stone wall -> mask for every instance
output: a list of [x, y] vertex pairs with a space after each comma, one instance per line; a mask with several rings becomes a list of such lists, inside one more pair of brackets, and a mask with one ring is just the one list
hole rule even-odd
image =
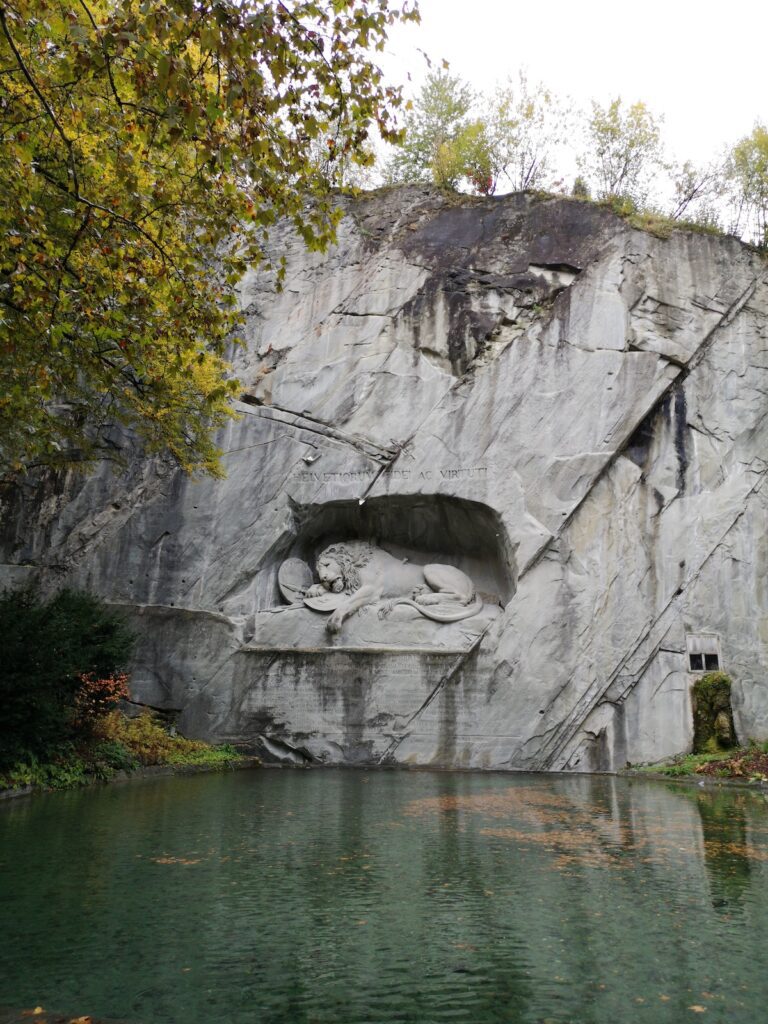
[[[191, 734], [239, 742], [269, 757], [300, 762], [394, 763], [516, 769], [604, 770], [690, 749], [693, 733], [687, 636], [709, 633], [733, 682], [735, 724], [740, 738], [768, 737], [768, 484], [768, 277], [764, 261], [734, 239], [679, 232], [664, 240], [632, 229], [605, 209], [583, 202], [518, 195], [478, 200], [411, 187], [349, 201], [336, 247], [326, 255], [309, 254], [286, 229], [273, 242], [289, 261], [284, 290], [277, 295], [267, 273], [251, 273], [241, 284], [246, 344], [231, 356], [243, 388], [240, 416], [220, 436], [227, 479], [192, 481], [161, 460], [133, 457], [124, 473], [105, 463], [87, 479], [71, 474], [41, 477], [3, 495], [0, 547], [4, 582], [40, 576], [45, 586], [86, 586], [128, 611], [141, 636], [132, 685], [142, 701], [181, 709], [181, 728]], [[320, 613], [281, 601], [277, 573], [286, 557], [312, 562], [326, 543], [367, 537], [408, 564], [448, 563], [466, 571], [484, 600], [482, 614], [448, 625], [429, 622], [403, 606], [384, 618], [365, 606], [330, 635]]]

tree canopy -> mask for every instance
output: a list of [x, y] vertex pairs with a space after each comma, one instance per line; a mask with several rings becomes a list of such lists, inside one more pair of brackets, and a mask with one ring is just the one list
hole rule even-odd
[[596, 183], [596, 197], [625, 196], [642, 205], [647, 199], [654, 175], [663, 168], [661, 137], [659, 121], [640, 100], [626, 108], [618, 97], [605, 107], [593, 102], [591, 115], [587, 123], [588, 144], [579, 161], [582, 171]]
[[217, 453], [209, 432], [227, 419], [236, 383], [228, 377], [224, 351], [238, 320], [231, 288], [247, 266], [264, 260], [267, 233], [279, 217], [289, 217], [309, 248], [322, 248], [333, 238], [338, 216], [332, 196], [336, 168], [372, 161], [368, 138], [374, 128], [389, 142], [401, 137], [395, 115], [402, 101], [399, 89], [386, 86], [370, 52], [381, 49], [394, 20], [419, 18], [414, 5], [392, 8], [389, 0], [4, 0], [0, 5], [0, 168], [5, 191], [0, 238], [0, 470], [6, 474], [35, 465], [86, 461], [110, 448], [109, 423], [132, 426], [149, 451], [169, 451], [184, 468], [217, 472]]
[[741, 139], [733, 148], [726, 163], [725, 174], [731, 190], [733, 204], [735, 208], [734, 225], [735, 230], [745, 228], [758, 244], [764, 247], [768, 246], [768, 126], [758, 123], [751, 134]]
[[416, 99], [409, 104], [404, 124], [404, 140], [392, 156], [387, 171], [390, 182], [433, 181], [441, 187], [455, 188], [464, 172], [460, 160], [452, 159], [449, 151], [462, 145], [461, 140], [470, 126], [469, 114], [474, 102], [473, 90], [458, 76], [452, 75], [444, 69], [429, 73]]
[[562, 142], [566, 132], [567, 112], [554, 94], [541, 83], [531, 83], [522, 71], [515, 80], [511, 78], [497, 88], [487, 104], [488, 110], [484, 120], [494, 179], [505, 181], [516, 191], [538, 188], [548, 182], [554, 169], [554, 149]]
[[516, 190], [541, 186], [550, 168], [552, 150], [563, 130], [563, 113], [553, 94], [542, 85], [531, 85], [523, 73], [499, 86], [491, 96], [479, 96], [460, 77], [441, 70], [429, 73], [418, 95], [411, 103], [405, 119], [405, 141], [391, 157], [387, 170], [389, 181], [432, 181], [440, 187], [453, 189], [465, 182], [478, 194], [493, 194], [501, 182]]
[[391, 182], [431, 181], [439, 187], [491, 195], [501, 190], [542, 190], [602, 202], [641, 225], [655, 225], [654, 230], [669, 232], [676, 224], [707, 231], [725, 230], [764, 250], [768, 249], [768, 130], [762, 122], [731, 147], [705, 161], [678, 160], [667, 151], [662, 134], [663, 118], [653, 113], [641, 100], [627, 105], [619, 96], [603, 106], [594, 100], [589, 111], [579, 109], [571, 100], [561, 100], [542, 83], [531, 83], [523, 71], [497, 86], [491, 93], [479, 94], [460, 77], [442, 70], [429, 73], [422, 88], [406, 106], [405, 141], [383, 167], [384, 177]]

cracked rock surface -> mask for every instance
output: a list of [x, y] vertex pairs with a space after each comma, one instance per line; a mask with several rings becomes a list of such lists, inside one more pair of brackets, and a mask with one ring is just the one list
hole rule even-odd
[[[243, 388], [240, 417], [220, 434], [227, 479], [191, 481], [162, 460], [133, 457], [124, 472], [105, 463], [86, 479], [72, 473], [42, 476], [0, 494], [0, 576], [5, 585], [36, 577], [47, 587], [87, 587], [126, 611], [141, 637], [132, 679], [136, 698], [181, 710], [180, 727], [186, 734], [241, 743], [265, 757], [297, 763], [410, 764], [512, 769], [609, 770], [690, 749], [693, 732], [686, 637], [709, 635], [732, 682], [738, 739], [768, 738], [768, 274], [763, 260], [734, 239], [679, 232], [664, 240], [635, 230], [606, 210], [588, 203], [520, 194], [479, 201], [410, 186], [347, 201], [337, 246], [324, 255], [307, 253], [287, 228], [275, 233], [274, 248], [289, 260], [285, 288], [276, 294], [268, 273], [250, 273], [240, 285], [245, 344], [231, 356]], [[485, 603], [479, 616], [448, 625], [428, 622], [404, 607], [385, 620], [363, 607], [332, 637], [318, 614], [280, 601], [276, 572], [288, 556], [312, 561], [328, 542], [355, 537], [374, 538], [397, 557], [458, 565], [472, 578]]]

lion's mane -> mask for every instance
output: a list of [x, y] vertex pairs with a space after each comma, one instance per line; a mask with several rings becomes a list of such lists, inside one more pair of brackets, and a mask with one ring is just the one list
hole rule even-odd
[[360, 569], [367, 565], [373, 556], [374, 548], [369, 542], [361, 541], [351, 541], [332, 545], [322, 551], [318, 557], [317, 562], [325, 558], [330, 558], [336, 561], [342, 569], [344, 580], [344, 593], [351, 594], [360, 588], [361, 584]]

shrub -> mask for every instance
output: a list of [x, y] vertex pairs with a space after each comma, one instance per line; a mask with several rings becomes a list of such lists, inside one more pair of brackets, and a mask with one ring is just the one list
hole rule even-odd
[[41, 763], [34, 757], [30, 757], [26, 763], [17, 764], [0, 779], [0, 789], [27, 786], [37, 786], [49, 789], [65, 789], [85, 784], [86, 778], [86, 767], [82, 760], [69, 750], [52, 763]]
[[109, 740], [98, 743], [88, 750], [88, 771], [99, 777], [109, 777], [117, 771], [130, 771], [136, 768], [139, 762], [132, 752], [123, 743]]
[[212, 746], [204, 742], [173, 735], [148, 711], [135, 718], [127, 718], [118, 710], [96, 717], [88, 734], [72, 743], [62, 743], [48, 761], [41, 761], [33, 755], [5, 770], [0, 770], [0, 790], [30, 785], [50, 789], [65, 789], [88, 784], [96, 780], [110, 780], [119, 771], [131, 771], [142, 765], [162, 765], [193, 766], [220, 769], [232, 768], [244, 759], [232, 745]]
[[50, 759], [57, 749], [75, 735], [78, 727], [78, 694], [84, 691], [84, 677], [91, 681], [112, 679], [129, 658], [134, 640], [123, 620], [92, 595], [66, 589], [46, 600], [33, 588], [18, 591], [7, 591], [0, 595], [0, 634], [3, 638], [3, 659], [0, 671], [0, 705], [3, 709], [0, 725], [0, 770], [24, 759]]
[[736, 747], [737, 742], [731, 706], [731, 680], [724, 672], [713, 672], [700, 677], [692, 688], [694, 711], [694, 736], [693, 753], [712, 753]]
[[79, 687], [75, 694], [75, 710], [77, 724], [86, 731], [92, 728], [95, 720], [115, 709], [121, 700], [129, 699], [128, 678], [127, 674], [120, 672], [98, 679], [93, 672], [79, 675]]
[[126, 718], [121, 712], [115, 711], [103, 717], [95, 726], [96, 733], [104, 745], [111, 744], [120, 746], [141, 765], [176, 764], [201, 765], [231, 764], [241, 760], [241, 756], [232, 746], [213, 747], [202, 741], [189, 739], [177, 735], [173, 737], [150, 712], [146, 711], [134, 718]]

